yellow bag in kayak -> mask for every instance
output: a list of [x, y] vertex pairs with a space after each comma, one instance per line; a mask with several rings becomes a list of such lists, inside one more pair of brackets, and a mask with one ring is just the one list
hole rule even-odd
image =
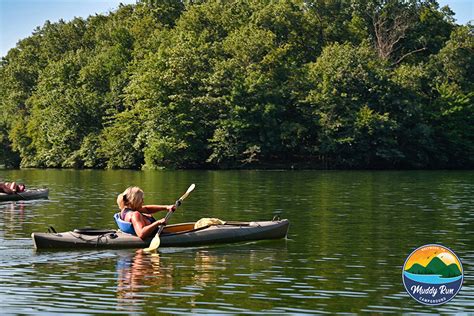
[[197, 229], [203, 227], [214, 225], [222, 225], [226, 223], [226, 222], [221, 220], [217, 218], [202, 218], [196, 222], [194, 226], [194, 229]]

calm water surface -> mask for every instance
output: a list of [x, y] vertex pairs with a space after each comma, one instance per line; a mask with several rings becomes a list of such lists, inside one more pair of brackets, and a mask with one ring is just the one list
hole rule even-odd
[[[155, 172], [126, 171], [23, 170], [0, 171], [0, 179], [24, 181], [31, 187], [50, 187], [50, 199], [24, 202], [0, 202], [0, 309], [3, 314], [89, 314], [112, 313], [120, 314], [175, 313], [375, 313], [427, 312], [431, 313], [474, 312], [474, 171], [378, 172], [304, 171], [177, 171]], [[35, 252], [30, 236], [33, 231], [45, 232], [48, 226], [54, 226], [59, 232], [81, 227], [113, 228], [116, 195], [130, 185], [138, 185], [145, 189], [145, 203], [173, 203], [192, 182], [198, 187], [171, 219], [172, 223], [194, 221], [202, 217], [216, 217], [226, 220], [269, 220], [276, 214], [291, 221], [288, 239], [193, 248], [161, 248], [158, 254], [148, 255], [136, 250], [103, 250]], [[436, 307], [423, 306], [411, 299], [402, 286], [402, 267], [408, 255], [416, 248], [429, 243], [439, 243], [452, 249], [462, 261], [465, 275], [463, 288], [450, 303]]]

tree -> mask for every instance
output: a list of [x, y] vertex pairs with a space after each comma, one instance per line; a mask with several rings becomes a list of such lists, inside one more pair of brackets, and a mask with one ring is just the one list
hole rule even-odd
[[437, 53], [447, 39], [453, 26], [453, 12], [446, 7], [440, 11], [437, 3], [431, 0], [376, 0], [372, 1], [362, 0], [354, 0], [352, 4], [353, 12], [353, 19], [356, 18], [358, 29], [368, 29], [368, 36], [372, 41], [380, 58], [390, 61], [394, 66], [407, 59], [418, 60], [415, 56], [422, 56], [426, 59], [430, 54]]
[[369, 46], [354, 47], [349, 44], [335, 44], [325, 48], [320, 58], [308, 67], [308, 80], [311, 84], [311, 89], [303, 102], [311, 108], [314, 119], [313, 128], [318, 130], [317, 138], [313, 142], [314, 154], [322, 154], [322, 159], [330, 167], [364, 167], [377, 166], [394, 167], [404, 155], [397, 149], [397, 138], [396, 134], [397, 122], [393, 119], [391, 100], [387, 70], [387, 64], [377, 58], [376, 54]]
[[474, 161], [474, 128], [472, 121], [474, 113], [474, 30], [472, 25], [457, 27], [452, 33], [450, 39], [439, 53], [433, 57], [432, 66], [436, 73], [434, 77], [434, 91], [438, 96], [432, 106], [432, 125], [434, 129], [436, 145], [438, 149], [438, 157], [444, 167], [464, 167], [472, 166]]
[[456, 167], [472, 166], [472, 147], [473, 35], [472, 26], [460, 27], [454, 24], [453, 13], [446, 7], [440, 9], [436, 0], [364, 0], [200, 1], [141, 0], [133, 5], [120, 5], [117, 10], [107, 14], [52, 23], [48, 21], [19, 43], [0, 61], [0, 164], [40, 167], [111, 168], [152, 168], [239, 167], [301, 163], [310, 166], [335, 168]]

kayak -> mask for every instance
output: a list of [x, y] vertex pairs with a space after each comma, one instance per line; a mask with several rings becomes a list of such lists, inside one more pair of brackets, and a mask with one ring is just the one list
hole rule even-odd
[[[285, 238], [288, 232], [289, 221], [285, 219], [281, 220], [244, 222], [226, 222], [225, 224], [208, 226], [194, 229], [194, 222], [169, 225], [164, 228], [160, 236], [161, 242], [159, 247], [185, 247], [214, 244], [219, 243], [226, 243]], [[143, 240], [135, 235], [125, 233], [119, 230], [87, 229], [76, 229], [73, 231], [59, 233], [55, 232], [43, 233], [32, 233], [32, 238], [36, 249], [54, 249], [101, 248], [107, 249], [120, 248], [141, 248], [148, 247], [153, 237]]]
[[19, 193], [8, 194], [4, 193], [0, 193], [0, 201], [9, 201], [28, 200], [41, 199], [48, 198], [49, 191], [50, 190], [46, 188], [44, 189], [28, 189], [23, 192]]
[[[250, 222], [227, 222], [222, 225], [213, 225], [194, 229], [194, 222], [169, 225], [164, 228], [160, 236], [161, 242], [159, 247], [184, 247], [204, 245], [220, 243], [225, 243], [271, 239], [277, 239], [286, 237], [289, 226], [289, 221], [285, 219], [281, 220]], [[153, 237], [143, 240], [135, 235], [125, 233], [119, 230], [87, 229], [74, 229], [76, 230], [60, 233], [53, 232], [47, 233], [32, 233], [32, 238], [36, 249], [46, 249], [65, 248], [69, 249], [86, 248], [141, 248], [148, 247]]]

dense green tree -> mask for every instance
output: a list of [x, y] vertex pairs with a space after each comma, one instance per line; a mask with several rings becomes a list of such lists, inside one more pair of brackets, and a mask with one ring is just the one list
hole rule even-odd
[[293, 0], [271, 1], [204, 0], [200, 1], [140, 0], [135, 5], [121, 5], [114, 12], [54, 23], [48, 21], [10, 50], [0, 63], [0, 165], [29, 167], [146, 168], [245, 167], [301, 163], [305, 166], [329, 168], [464, 168], [473, 166], [473, 26], [457, 26], [448, 7], [440, 8], [436, 0]]
[[378, 166], [396, 163], [402, 155], [398, 148], [396, 131], [397, 123], [391, 113], [393, 105], [387, 65], [383, 60], [379, 60], [375, 51], [368, 46], [355, 47], [349, 44], [335, 44], [325, 48], [317, 62], [309, 65], [308, 70], [308, 79], [312, 84], [312, 88], [304, 101], [312, 110], [314, 121], [314, 126], [318, 131], [313, 147], [316, 154], [322, 155], [326, 163], [333, 167], [349, 166], [360, 167]]
[[451, 38], [438, 54], [434, 56], [432, 66], [436, 72], [434, 80], [434, 92], [438, 96], [433, 102], [431, 111], [432, 119], [431, 125], [434, 129], [434, 138], [438, 151], [438, 160], [434, 162], [449, 167], [457, 167], [472, 166], [474, 159], [474, 128], [473, 123], [474, 114], [474, 27], [470, 25], [458, 28], [451, 34]]
[[270, 3], [263, 5], [250, 16], [250, 22], [237, 28], [227, 36], [223, 43], [223, 49], [226, 58], [217, 64], [213, 81], [219, 85], [222, 107], [213, 137], [210, 141], [212, 152], [208, 159], [209, 162], [241, 165], [260, 161], [285, 160], [301, 153], [300, 144], [297, 140], [307, 128], [301, 124], [302, 114], [295, 101], [301, 75], [301, 67], [317, 55], [322, 45], [319, 41], [320, 26], [312, 13], [303, 6], [287, 1], [276, 3]]

